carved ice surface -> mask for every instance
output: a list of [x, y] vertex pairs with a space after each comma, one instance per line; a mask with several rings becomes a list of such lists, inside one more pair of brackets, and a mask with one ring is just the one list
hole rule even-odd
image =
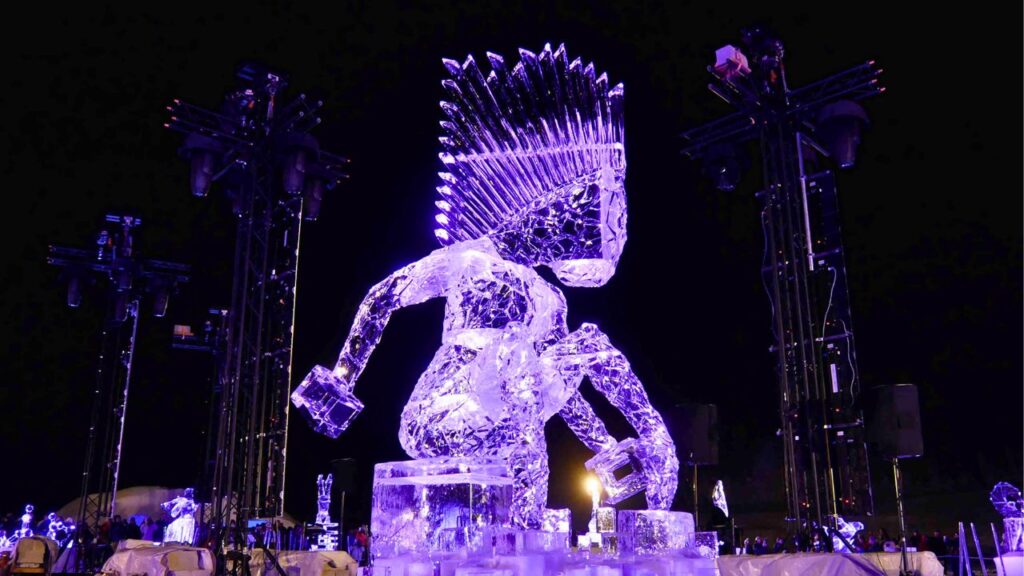
[[990, 501], [1003, 518], [1011, 517], [1024, 517], [1024, 500], [1019, 489], [1008, 483], [1004, 482], [999, 482], [994, 487], [990, 494]]
[[721, 510], [727, 518], [729, 515], [729, 511], [725, 493], [724, 485], [722, 480], [718, 480], [713, 489], [712, 499], [714, 506]]
[[331, 500], [331, 488], [333, 481], [333, 474], [328, 474], [326, 478], [322, 475], [318, 475], [317, 480], [317, 497], [318, 511], [315, 521], [316, 524], [327, 524], [331, 522], [329, 511]]
[[618, 528], [621, 541], [619, 550], [626, 554], [631, 554], [639, 556], [650, 555], [683, 550], [692, 546], [695, 529], [693, 516], [688, 513], [680, 512], [642, 510], [624, 510], [618, 512]]
[[836, 530], [841, 537], [834, 535], [832, 537], [834, 552], [851, 553], [855, 551], [845, 544], [852, 543], [857, 533], [864, 529], [864, 524], [857, 521], [847, 522], [840, 516], [836, 516], [837, 530]]
[[[447, 301], [441, 346], [416, 385], [402, 413], [399, 440], [411, 458], [458, 457], [476, 459], [496, 458], [506, 464], [512, 483], [511, 514], [517, 526], [538, 530], [543, 524], [549, 474], [543, 424], [558, 413], [587, 447], [601, 455], [619, 454], [626, 445], [634, 473], [620, 494], [645, 490], [649, 508], [668, 509], [677, 486], [678, 464], [674, 444], [625, 357], [593, 323], [570, 333], [564, 295], [533, 269], [547, 265], [561, 281], [572, 286], [601, 286], [613, 276], [626, 239], [625, 160], [623, 141], [623, 86], [609, 87], [606, 74], [597, 75], [593, 65], [568, 60], [563, 46], [552, 52], [549, 45], [539, 54], [520, 49], [520, 62], [510, 68], [499, 55], [487, 54], [491, 70], [485, 75], [471, 56], [463, 63], [443, 60], [451, 77], [442, 83], [449, 99], [440, 105], [444, 113], [438, 207], [436, 236], [444, 247], [395, 272], [370, 290], [358, 311], [334, 370], [316, 366], [291, 397], [294, 403], [318, 431], [336, 438], [363, 407], [351, 392], [394, 310], [443, 296]], [[585, 377], [637, 430], [637, 439], [618, 444], [577, 389]]]
[[389, 558], [407, 554], [426, 554], [480, 547], [483, 533], [487, 527], [509, 527], [512, 482], [504, 462], [499, 460], [452, 458], [436, 458], [403, 462], [382, 463], [375, 466], [371, 517], [372, 551], [375, 558]]
[[719, 541], [717, 531], [706, 531], [702, 532], [695, 532], [694, 537], [694, 545], [699, 556], [713, 560], [718, 558], [719, 554]]

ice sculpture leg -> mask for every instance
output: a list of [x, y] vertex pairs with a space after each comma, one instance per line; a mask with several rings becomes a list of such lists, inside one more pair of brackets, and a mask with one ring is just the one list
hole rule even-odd
[[[668, 509], [673, 500], [678, 480], [678, 461], [673, 442], [660, 415], [653, 409], [640, 381], [632, 371], [626, 357], [613, 346], [607, 337], [594, 324], [583, 324], [581, 328], [544, 353], [545, 360], [554, 362], [567, 381], [578, 382], [585, 376], [589, 378], [592, 385], [618, 409], [638, 433], [639, 438], [630, 454], [642, 469], [648, 506], [653, 509]], [[608, 433], [599, 431], [592, 442], [607, 451], [618, 447], [610, 447], [600, 437]], [[580, 418], [580, 414], [571, 414], [571, 418]], [[563, 409], [563, 418], [568, 410]]]
[[508, 464], [513, 481], [512, 517], [515, 524], [528, 529], [542, 529], [548, 489], [549, 473], [547, 449], [542, 427], [530, 426], [522, 432], [521, 439], [510, 456]]

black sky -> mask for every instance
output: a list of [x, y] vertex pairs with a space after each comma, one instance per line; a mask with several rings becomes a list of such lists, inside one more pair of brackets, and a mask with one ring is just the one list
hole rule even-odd
[[[301, 264], [295, 371], [299, 378], [315, 363], [331, 363], [367, 287], [433, 248], [431, 211], [437, 162], [441, 59], [560, 43], [625, 84], [630, 237], [616, 279], [599, 290], [567, 289], [571, 324], [596, 321], [630, 359], [657, 406], [690, 400], [719, 404], [723, 464], [712, 474], [737, 487], [735, 499], [752, 510], [779, 502], [776, 387], [771, 356], [768, 303], [759, 279], [762, 239], [751, 176], [733, 194], [717, 193], [679, 153], [678, 132], [729, 111], [703, 88], [714, 48], [737, 40], [740, 27], [764, 21], [786, 42], [790, 86], [798, 86], [872, 57], [886, 69], [887, 94], [866, 104], [873, 121], [856, 168], [839, 176], [848, 275], [863, 385], [914, 382], [920, 387], [927, 455], [908, 464], [907, 482], [921, 493], [982, 491], [1001, 478], [1020, 483], [1022, 473], [1021, 128], [1020, 15], [977, 9], [894, 14], [891, 2], [836, 6], [716, 3], [482, 2], [412, 6], [381, 0], [371, 3], [248, 2], [230, 5], [162, 3], [152, 8], [85, 3], [59, 8], [39, 2], [6, 23], [0, 150], [5, 222], [5, 280], [0, 286], [4, 380], [0, 390], [0, 511], [14, 510], [30, 500], [47, 510], [77, 496], [100, 314], [98, 298], [70, 311], [55, 270], [44, 263], [48, 243], [88, 246], [106, 213], [132, 213], [144, 219], [136, 249], [145, 256], [192, 263], [195, 275], [163, 319], [143, 318], [129, 415], [122, 484], [186, 486], [199, 475], [207, 377], [201, 357], [169, 348], [172, 323], [195, 323], [206, 309], [228, 302], [233, 228], [227, 205], [216, 193], [203, 201], [189, 196], [186, 165], [175, 155], [180, 137], [161, 128], [166, 103], [176, 96], [208, 107], [218, 103], [240, 61], [253, 58], [290, 74], [293, 86], [326, 101], [325, 125], [317, 132], [323, 146], [352, 158], [350, 181], [326, 199], [320, 222], [305, 229]], [[372, 463], [405, 458], [397, 442], [397, 420], [404, 400], [439, 342], [442, 306], [437, 301], [396, 315], [356, 391], [368, 409], [337, 442], [317, 437], [297, 418], [291, 428], [288, 510], [304, 516], [313, 510], [312, 479], [336, 457], [357, 457], [366, 479]], [[582, 503], [577, 477], [586, 454], [561, 425], [551, 424], [549, 442], [557, 459], [551, 503]]]

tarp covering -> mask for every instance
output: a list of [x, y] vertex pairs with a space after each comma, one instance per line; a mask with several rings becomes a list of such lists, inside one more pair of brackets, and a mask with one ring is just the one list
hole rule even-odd
[[[320, 576], [324, 574], [329, 574], [333, 576], [357, 576], [357, 562], [348, 554], [342, 551], [318, 551], [314, 552], [300, 551], [282, 551], [275, 554], [281, 566], [288, 576]], [[257, 549], [251, 551], [250, 569], [252, 576], [279, 576], [271, 560], [267, 558], [262, 550]]]
[[[800, 576], [811, 574], [822, 576], [898, 576], [900, 571], [900, 553], [865, 553], [863, 554], [785, 554], [722, 556], [718, 561], [718, 565], [721, 576]], [[908, 569], [923, 576], [943, 576], [943, 567], [932, 552], [908, 553]]]
[[215, 563], [212, 554], [206, 549], [181, 546], [162, 546], [158, 547], [146, 547], [118, 550], [103, 564], [102, 573], [117, 576], [126, 576], [138, 574], [149, 576], [171, 576], [175, 574], [188, 574], [192, 576], [209, 576], [214, 573]]

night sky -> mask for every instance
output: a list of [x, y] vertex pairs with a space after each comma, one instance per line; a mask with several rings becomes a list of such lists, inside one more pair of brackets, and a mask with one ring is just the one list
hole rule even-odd
[[[128, 419], [121, 485], [190, 486], [199, 475], [209, 386], [206, 357], [170, 348], [173, 324], [199, 324], [208, 308], [228, 305], [234, 230], [228, 203], [216, 190], [205, 200], [189, 195], [187, 164], [176, 155], [181, 136], [161, 128], [172, 97], [215, 107], [242, 60], [257, 60], [290, 74], [292, 87], [325, 100], [324, 124], [316, 133], [323, 147], [351, 158], [351, 179], [326, 197], [319, 223], [305, 227], [300, 268], [294, 373], [297, 380], [315, 364], [333, 363], [362, 295], [378, 280], [436, 247], [431, 230], [443, 57], [501, 53], [559, 43], [626, 85], [629, 239], [615, 279], [600, 289], [566, 289], [572, 326], [595, 321], [630, 359], [657, 407], [686, 400], [719, 406], [722, 462], [704, 477], [725, 479], [736, 511], [781, 510], [782, 492], [769, 306], [758, 276], [763, 246], [752, 173], [732, 194], [717, 191], [678, 153], [680, 132], [730, 111], [704, 88], [715, 47], [738, 42], [740, 27], [763, 21], [786, 42], [788, 79], [793, 88], [874, 57], [882, 64], [888, 93], [865, 103], [872, 120], [856, 167], [838, 177], [859, 368], [863, 386], [910, 382], [920, 387], [926, 456], [905, 463], [908, 493], [970, 496], [979, 518], [991, 510], [984, 496], [995, 481], [1022, 478], [1022, 305], [1021, 56], [1019, 16], [962, 7], [896, 15], [887, 3], [844, 4], [821, 12], [815, 3], [768, 12], [779, 3], [547, 3], [481, 2], [413, 7], [380, 0], [370, 3], [245, 2], [230, 7], [161, 3], [152, 8], [73, 3], [59, 10], [45, 3], [22, 4], [25, 15], [7, 20], [0, 105], [4, 215], [0, 414], [0, 513], [32, 502], [45, 511], [77, 497], [102, 308], [99, 293], [88, 294], [80, 309], [67, 309], [58, 270], [45, 264], [47, 245], [90, 246], [107, 213], [131, 213], [143, 219], [135, 248], [141, 256], [190, 263], [194, 277], [173, 300], [166, 318], [143, 317]], [[314, 435], [299, 417], [292, 420], [287, 511], [310, 519], [315, 508], [313, 479], [337, 457], [356, 457], [365, 489], [373, 463], [405, 458], [396, 438], [400, 408], [440, 341], [443, 303], [436, 301], [397, 313], [355, 391], [368, 408], [336, 442]], [[586, 505], [579, 479], [587, 453], [559, 421], [548, 425], [553, 467], [551, 505]], [[875, 490], [884, 512], [888, 487], [879, 471]]]

